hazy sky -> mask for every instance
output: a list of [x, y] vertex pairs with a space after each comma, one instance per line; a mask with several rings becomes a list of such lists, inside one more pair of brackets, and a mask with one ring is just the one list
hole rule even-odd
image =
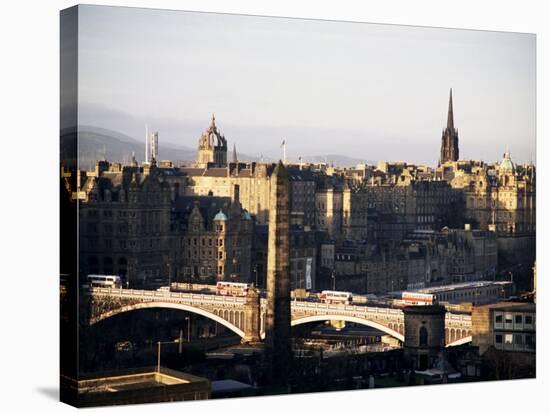
[[139, 139], [143, 136], [145, 122], [159, 132], [159, 142], [174, 142], [194, 148], [201, 133], [208, 125], [212, 113], [216, 114], [217, 124], [232, 146], [236, 143], [238, 151], [256, 156], [281, 157], [280, 142], [286, 138], [289, 157], [329, 154], [341, 154], [373, 161], [382, 159], [437, 164], [442, 130], [446, 123], [449, 88], [453, 88], [455, 126], [459, 129], [460, 159], [480, 159], [490, 162], [500, 159], [508, 145], [515, 161], [526, 162], [535, 158], [535, 35], [527, 34], [411, 27], [404, 26], [194, 13], [188, 12], [92, 6], [80, 6], [79, 25], [79, 123], [112, 129]]

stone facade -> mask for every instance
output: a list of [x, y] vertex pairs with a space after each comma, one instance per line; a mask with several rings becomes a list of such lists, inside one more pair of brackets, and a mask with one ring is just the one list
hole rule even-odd
[[410, 306], [404, 308], [405, 341], [404, 344], [404, 356], [411, 368], [417, 370], [424, 370], [433, 368], [437, 364], [439, 353], [445, 348], [445, 308], [437, 305], [431, 306]]
[[225, 167], [227, 163], [227, 141], [224, 136], [219, 132], [215, 123], [215, 118], [213, 114], [211, 123], [207, 130], [203, 133], [199, 139], [199, 146], [196, 166], [204, 168], [210, 165], [217, 167]]
[[168, 173], [154, 164], [141, 167], [113, 165], [98, 163], [95, 173], [82, 176], [82, 196], [80, 212], [80, 269], [82, 274], [114, 274], [123, 276], [131, 286], [158, 285], [165, 284], [170, 281], [213, 283], [219, 280], [228, 280], [249, 282], [251, 275], [251, 249], [254, 224], [250, 215], [239, 203], [238, 187], [233, 188], [233, 198], [182, 196], [173, 190], [182, 182], [181, 176]]
[[272, 182], [271, 203], [276, 207], [270, 211], [268, 249], [267, 276], [266, 291], [267, 307], [265, 325], [266, 336], [265, 341], [266, 352], [271, 368], [271, 379], [276, 384], [284, 384], [287, 379], [286, 375], [291, 359], [291, 345], [290, 279], [289, 222], [289, 180], [288, 173], [283, 164], [279, 163], [272, 176]]
[[86, 198], [80, 203], [80, 273], [85, 274], [117, 274], [123, 276], [132, 285], [142, 285], [167, 277], [170, 262], [174, 261], [174, 249], [175, 235], [171, 226], [171, 195], [170, 186], [163, 180], [160, 172], [154, 165], [147, 174], [134, 167], [128, 167], [119, 171], [102, 170], [97, 177], [92, 176], [82, 183], [85, 189]]
[[253, 240], [254, 224], [249, 213], [241, 207], [237, 195], [235, 200], [227, 198], [209, 196], [205, 197], [194, 197], [186, 196], [182, 197], [174, 204], [175, 222], [179, 227], [179, 239], [176, 265], [177, 271], [175, 277], [178, 281], [187, 282], [212, 283], [223, 280], [228, 281], [251, 282], [251, 248]]
[[493, 347], [497, 350], [520, 352], [534, 353], [536, 349], [536, 307], [535, 303], [507, 302], [497, 303], [474, 307], [472, 314], [472, 335], [473, 345], [478, 347], [480, 355], [486, 352], [489, 348]]

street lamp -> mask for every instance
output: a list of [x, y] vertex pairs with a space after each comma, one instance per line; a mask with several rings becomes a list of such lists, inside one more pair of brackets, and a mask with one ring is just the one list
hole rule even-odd
[[176, 340], [163, 342], [159, 341], [157, 343], [158, 348], [157, 355], [157, 373], [161, 374], [160, 373], [160, 364], [161, 350], [161, 346], [162, 344], [179, 343], [179, 339], [174, 339]]
[[191, 326], [191, 318], [190, 316], [186, 316], [185, 319], [187, 322], [187, 340], [188, 344], [190, 342]]

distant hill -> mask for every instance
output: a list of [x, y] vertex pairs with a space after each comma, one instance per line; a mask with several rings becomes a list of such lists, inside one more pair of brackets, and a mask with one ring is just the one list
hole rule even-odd
[[376, 164], [376, 162], [369, 160], [358, 158], [350, 157], [345, 155], [331, 154], [323, 155], [307, 156], [303, 157], [304, 162], [321, 163], [333, 164], [336, 166], [347, 167], [351, 167], [361, 163]]
[[[79, 126], [79, 139], [78, 143], [79, 163], [82, 168], [90, 168], [97, 160], [104, 159], [111, 161], [122, 162], [126, 162], [130, 160], [133, 153], [138, 162], [144, 162], [144, 143], [133, 138], [115, 131], [84, 125]], [[196, 150], [187, 147], [166, 143], [159, 142], [159, 160], [168, 159], [173, 161], [177, 164], [195, 159], [196, 157]], [[62, 139], [69, 139], [70, 135], [74, 137], [74, 131], [64, 131]]]
[[[124, 134], [112, 130], [86, 125], [79, 125], [79, 133], [78, 150], [80, 167], [84, 169], [92, 168], [96, 161], [104, 159], [115, 162], [129, 162], [133, 153], [138, 162], [144, 162], [144, 142]], [[160, 136], [159, 149], [159, 160], [171, 160], [177, 165], [195, 160], [197, 153], [195, 149], [176, 144], [163, 142]], [[348, 167], [356, 165], [361, 162], [372, 163], [371, 161], [350, 157], [343, 155], [330, 154], [326, 155], [307, 156], [303, 158], [304, 162], [325, 163]], [[67, 152], [74, 141], [75, 132], [74, 128], [62, 131], [61, 146]], [[257, 157], [253, 157], [237, 152], [239, 161], [251, 162], [261, 160]], [[232, 149], [228, 150], [228, 160], [232, 160]], [[268, 158], [263, 159], [267, 162], [272, 160]]]

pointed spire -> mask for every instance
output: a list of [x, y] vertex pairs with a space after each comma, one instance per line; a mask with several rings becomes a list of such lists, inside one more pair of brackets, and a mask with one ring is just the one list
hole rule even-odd
[[236, 146], [235, 142], [234, 144], [233, 153], [233, 163], [237, 164], [238, 162]]
[[215, 126], [215, 116], [213, 112], [211, 120], [211, 126], [215, 128], [216, 124]]
[[454, 120], [453, 111], [452, 92], [452, 87], [450, 90], [449, 102], [448, 113], [447, 127], [451, 132], [454, 131]]

